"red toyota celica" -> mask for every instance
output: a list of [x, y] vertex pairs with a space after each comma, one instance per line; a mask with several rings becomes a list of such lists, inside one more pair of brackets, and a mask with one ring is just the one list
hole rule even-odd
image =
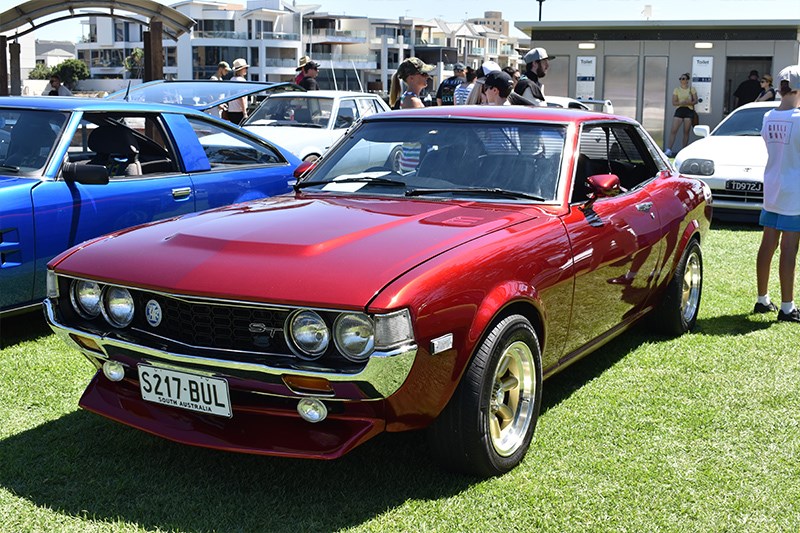
[[703, 272], [701, 248], [711, 219], [710, 192], [700, 181], [679, 176], [642, 126], [629, 118], [589, 112], [509, 106], [432, 108], [377, 114], [360, 122], [314, 165], [300, 167], [294, 193], [124, 230], [77, 246], [50, 262], [45, 313], [53, 329], [85, 355], [98, 370], [80, 401], [81, 407], [155, 435], [191, 445], [256, 454], [335, 459], [379, 433], [428, 428], [431, 451], [449, 468], [489, 476], [507, 472], [522, 460], [530, 444], [539, 413], [543, 380], [593, 351], [647, 316], [666, 333], [678, 335], [694, 328], [701, 299]]

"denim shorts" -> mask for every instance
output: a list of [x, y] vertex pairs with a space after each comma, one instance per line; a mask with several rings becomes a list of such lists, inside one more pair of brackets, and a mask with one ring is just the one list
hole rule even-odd
[[792, 216], [788, 215], [783, 215], [767, 211], [762, 209], [759, 220], [761, 226], [773, 228], [781, 231], [800, 232], [800, 215], [796, 215]]

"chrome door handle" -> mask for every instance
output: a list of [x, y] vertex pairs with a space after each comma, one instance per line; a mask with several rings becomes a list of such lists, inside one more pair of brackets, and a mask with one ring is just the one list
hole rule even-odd
[[172, 196], [175, 200], [179, 200], [184, 199], [190, 196], [192, 191], [191, 187], [183, 187], [181, 188], [172, 189]]
[[644, 203], [636, 204], [636, 209], [641, 212], [649, 212], [654, 204], [651, 202], [642, 202]]

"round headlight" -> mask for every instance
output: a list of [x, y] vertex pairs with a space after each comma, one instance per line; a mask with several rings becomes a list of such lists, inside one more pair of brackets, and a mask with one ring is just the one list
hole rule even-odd
[[713, 160], [703, 159], [688, 159], [681, 164], [679, 171], [685, 174], [710, 176], [714, 174], [715, 169]]
[[337, 347], [342, 354], [348, 359], [355, 362], [360, 362], [366, 360], [370, 356], [374, 349], [375, 341], [375, 332], [372, 320], [366, 315], [360, 314], [343, 314], [338, 317], [334, 325], [334, 339]]
[[328, 328], [323, 319], [314, 311], [305, 310], [298, 313], [291, 319], [289, 330], [291, 341], [300, 353], [298, 354], [302, 357], [315, 359], [323, 354], [328, 348], [330, 341], [330, 333]]
[[132, 297], [127, 289], [119, 287], [107, 287], [104, 293], [103, 317], [114, 327], [122, 328], [128, 326], [132, 321], [134, 314], [134, 302]]
[[79, 280], [72, 281], [71, 300], [74, 308], [79, 314], [85, 318], [92, 319], [97, 317], [101, 311], [101, 307], [102, 287], [97, 283], [93, 281]]

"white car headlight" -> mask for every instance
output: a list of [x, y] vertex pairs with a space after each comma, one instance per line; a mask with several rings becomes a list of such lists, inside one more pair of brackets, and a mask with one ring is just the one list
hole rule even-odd
[[129, 291], [125, 288], [109, 286], [105, 290], [103, 294], [103, 304], [102, 309], [103, 315], [107, 322], [113, 326], [119, 328], [123, 328], [129, 325], [133, 319], [134, 313], [134, 301]]
[[306, 310], [298, 313], [290, 320], [289, 329], [288, 333], [292, 344], [299, 351], [298, 355], [305, 358], [315, 359], [324, 354], [328, 347], [330, 342], [330, 332], [324, 320], [314, 311]]
[[368, 316], [361, 313], [355, 314], [343, 314], [338, 317], [334, 325], [334, 340], [339, 351], [348, 359], [355, 362], [360, 362], [366, 360], [370, 356], [374, 349], [375, 343], [375, 329], [372, 321]]
[[679, 169], [680, 172], [685, 174], [696, 175], [709, 176], [714, 174], [715, 169], [713, 160], [703, 159], [686, 159], [681, 165]]
[[101, 312], [102, 287], [97, 283], [93, 281], [79, 280], [74, 280], [71, 285], [70, 298], [74, 309], [83, 317], [89, 319], [96, 318]]

